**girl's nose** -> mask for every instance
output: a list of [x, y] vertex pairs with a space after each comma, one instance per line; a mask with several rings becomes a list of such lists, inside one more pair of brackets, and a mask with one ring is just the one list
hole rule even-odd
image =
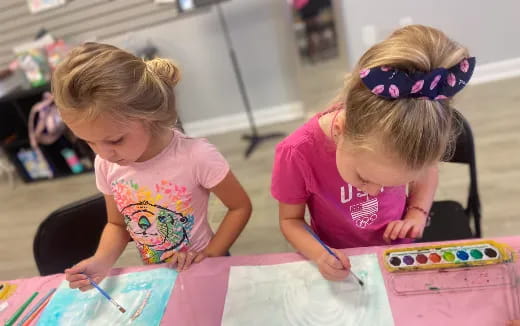
[[111, 159], [116, 157], [116, 154], [114, 150], [103, 146], [97, 146], [95, 152], [102, 157], [102, 158], [110, 161]]

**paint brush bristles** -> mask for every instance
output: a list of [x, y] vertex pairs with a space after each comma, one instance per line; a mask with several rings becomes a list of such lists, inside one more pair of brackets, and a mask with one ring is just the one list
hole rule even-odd
[[110, 301], [118, 308], [118, 309], [121, 313], [125, 313], [126, 311], [125, 309], [116, 302], [113, 300]]
[[[305, 224], [305, 228], [308, 232], [312, 236], [318, 241], [327, 252], [333, 256], [339, 261], [340, 261], [339, 257], [313, 232], [307, 224]], [[364, 286], [364, 282], [354, 273], [351, 270], [350, 273], [356, 280], [361, 286]]]
[[91, 279], [88, 275], [84, 274], [87, 278], [92, 286], [95, 288], [106, 298], [115, 306], [116, 306], [121, 313], [125, 313], [127, 311], [122, 306], [113, 299], [111, 298], [109, 294], [100, 287], [99, 286], [96, 282]]
[[351, 273], [350, 273], [357, 281], [361, 286], [364, 286], [364, 282], [354, 273], [351, 270]]

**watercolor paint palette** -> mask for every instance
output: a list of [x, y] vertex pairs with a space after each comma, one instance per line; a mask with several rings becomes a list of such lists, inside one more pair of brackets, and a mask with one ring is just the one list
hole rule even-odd
[[383, 254], [383, 258], [385, 266], [390, 272], [419, 270], [428, 269], [451, 268], [497, 264], [508, 261], [512, 259], [511, 251], [504, 245], [491, 240], [445, 244], [417, 247], [392, 249], [386, 250]]

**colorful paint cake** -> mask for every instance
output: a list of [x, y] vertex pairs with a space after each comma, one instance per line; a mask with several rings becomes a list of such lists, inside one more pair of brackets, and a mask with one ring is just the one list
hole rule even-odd
[[471, 266], [475, 266], [499, 263], [513, 259], [506, 246], [490, 240], [486, 241], [478, 241], [427, 246], [407, 248], [391, 249], [385, 251], [383, 257], [386, 267], [391, 271], [407, 271], [419, 269], [451, 268], [456, 267]]

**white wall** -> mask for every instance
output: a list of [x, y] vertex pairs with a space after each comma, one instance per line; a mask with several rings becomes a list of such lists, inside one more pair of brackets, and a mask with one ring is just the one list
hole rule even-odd
[[[81, 0], [67, 1], [66, 6], [32, 15], [28, 11], [27, 0], [0, 0], [0, 66], [6, 65], [15, 58], [11, 47], [31, 40], [39, 29], [44, 27], [54, 35], [74, 44], [89, 40], [103, 41], [131, 49], [150, 40], [158, 47], [162, 56], [176, 60], [183, 69], [184, 77], [179, 85], [178, 94], [181, 119], [191, 135], [201, 135], [216, 132], [221, 132], [247, 126], [244, 108], [215, 8], [203, 8], [189, 14], [178, 15], [174, 5], [156, 5], [153, 0]], [[288, 4], [283, 0], [230, 0], [222, 3], [253, 110], [260, 124], [295, 118], [303, 115], [297, 88], [297, 57]]]
[[399, 20], [404, 17], [411, 17], [414, 23], [434, 26], [442, 30], [455, 40], [469, 48], [471, 54], [477, 57], [478, 65], [500, 62], [506, 60], [520, 58], [520, 42], [517, 41], [520, 30], [520, 1], [514, 0], [491, 1], [487, 0], [420, 0], [376, 1], [352, 0], [336, 0], [336, 4], [340, 6], [346, 40], [345, 44], [349, 60], [349, 64], [351, 68], [368, 47], [362, 40], [362, 27], [368, 25], [375, 25], [378, 40], [384, 39], [391, 31], [399, 27]]
[[[196, 14], [157, 26], [103, 40], [122, 47], [127, 47], [149, 40], [158, 47], [161, 56], [171, 58], [178, 62], [183, 72], [183, 78], [179, 84], [178, 91], [179, 110], [183, 123], [189, 124], [214, 119], [214, 123], [222, 124], [226, 121], [218, 118], [234, 115], [234, 122], [240, 124], [238, 117], [245, 122], [243, 115], [244, 109], [223, 34], [218, 18], [216, 9], [213, 8], [206, 13]], [[223, 5], [224, 11], [253, 110], [271, 109], [276, 116], [276, 108], [294, 109], [298, 112], [299, 102], [296, 75], [296, 53], [292, 50], [290, 22], [283, 21], [284, 17], [279, 12], [286, 4], [278, 0], [233, 0]], [[205, 123], [201, 128], [212, 127]]]

